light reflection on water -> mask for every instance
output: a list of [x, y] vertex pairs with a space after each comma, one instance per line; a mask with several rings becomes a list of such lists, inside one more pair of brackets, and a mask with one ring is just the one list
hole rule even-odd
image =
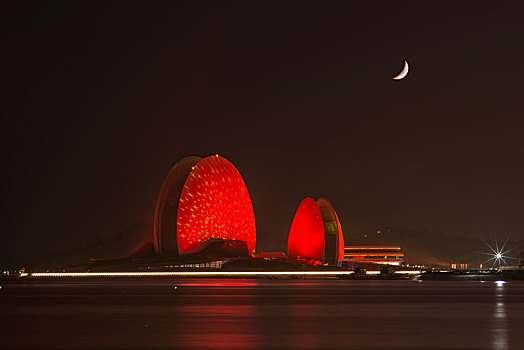
[[493, 332], [492, 341], [492, 348], [497, 350], [501, 349], [508, 349], [508, 325], [507, 316], [504, 303], [504, 291], [505, 283], [497, 281], [496, 283], [496, 287], [495, 304], [493, 316], [493, 324], [492, 328]]
[[282, 280], [220, 280], [216, 279], [156, 280], [149, 279], [128, 281], [36, 284], [5, 285], [0, 298], [0, 314], [3, 326], [0, 331], [3, 346], [7, 348], [135, 348], [222, 349], [445, 349], [451, 348], [484, 349], [518, 349], [524, 342], [524, 282], [499, 283], [414, 281]]
[[[181, 321], [178, 327], [173, 340], [173, 344], [182, 348], [215, 349], [236, 349], [251, 348], [258, 343], [257, 338], [256, 323], [256, 308], [252, 305], [237, 305], [233, 306], [213, 305], [182, 305], [177, 310], [180, 314]], [[184, 316], [193, 318], [197, 315], [201, 315], [198, 322], [184, 322]]]

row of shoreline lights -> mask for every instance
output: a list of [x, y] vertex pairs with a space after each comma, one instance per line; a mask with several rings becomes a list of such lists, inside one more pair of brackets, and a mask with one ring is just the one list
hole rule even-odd
[[[188, 276], [223, 276], [227, 277], [236, 276], [254, 276], [252, 277], [261, 276], [335, 276], [350, 275], [354, 273], [354, 271], [279, 271], [271, 272], [267, 271], [255, 272], [234, 272], [216, 271], [212, 272], [194, 271], [188, 272], [84, 272], [42, 273], [21, 273], [19, 277], [150, 277], [173, 276]], [[402, 271], [398, 270], [394, 274], [416, 275], [421, 274], [421, 270], [408, 270]], [[379, 275], [381, 271], [367, 271], [366, 274], [371, 275]]]

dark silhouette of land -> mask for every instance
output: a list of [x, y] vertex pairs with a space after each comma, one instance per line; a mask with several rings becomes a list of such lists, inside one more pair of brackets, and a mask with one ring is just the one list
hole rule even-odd
[[[495, 240], [489, 240], [484, 242], [482, 238], [463, 237], [434, 232], [424, 229], [379, 228], [375, 230], [361, 233], [345, 233], [345, 245], [399, 245], [405, 254], [407, 263], [413, 265], [424, 264], [422, 265], [448, 267], [452, 264], [468, 264], [469, 268], [478, 268], [480, 264], [484, 263], [483, 267], [491, 267], [493, 262], [485, 262], [491, 258], [489, 245], [495, 248]], [[112, 237], [106, 240], [98, 238], [88, 241], [83, 245], [77, 245], [67, 249], [56, 250], [53, 253], [21, 257], [8, 268], [18, 268], [23, 267], [40, 270], [67, 268], [85, 264], [91, 259], [114, 259], [127, 257], [144, 247], [148, 242], [152, 243], [151, 229], [145, 224], [138, 224], [122, 230]], [[506, 259], [507, 265], [517, 265], [520, 252], [524, 250], [524, 240], [510, 240], [506, 244], [505, 248], [510, 258]], [[257, 252], [263, 252], [269, 250], [257, 242]], [[281, 246], [279, 251], [286, 252], [286, 246]], [[505, 240], [499, 239], [499, 248]]]

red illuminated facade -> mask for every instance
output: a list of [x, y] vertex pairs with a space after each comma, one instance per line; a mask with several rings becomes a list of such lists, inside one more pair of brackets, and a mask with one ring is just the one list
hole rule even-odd
[[320, 260], [335, 264], [344, 259], [344, 241], [341, 226], [335, 211], [327, 199], [321, 197], [317, 202], [311, 198], [306, 198], [301, 203], [296, 213], [291, 226], [288, 241], [288, 255], [293, 257]]
[[155, 247], [157, 252], [172, 255], [183, 255], [198, 252], [205, 248], [207, 242], [213, 239], [233, 240], [246, 242], [250, 253], [254, 254], [256, 242], [256, 232], [254, 214], [250, 197], [245, 184], [240, 174], [231, 162], [221, 156], [211, 156], [203, 159], [192, 157], [184, 159], [174, 166], [163, 185], [157, 204], [155, 212]]
[[311, 198], [306, 198], [301, 203], [296, 213], [291, 226], [288, 241], [288, 255], [294, 257], [307, 258], [309, 259], [324, 260], [325, 252], [325, 243], [324, 226], [320, 210], [316, 202]]

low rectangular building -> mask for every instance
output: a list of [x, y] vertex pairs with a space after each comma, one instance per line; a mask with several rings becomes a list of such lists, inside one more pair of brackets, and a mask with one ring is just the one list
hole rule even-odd
[[397, 246], [344, 246], [344, 261], [350, 264], [353, 263], [373, 263], [380, 264], [399, 265], [405, 262], [405, 257], [401, 250], [401, 247]]

